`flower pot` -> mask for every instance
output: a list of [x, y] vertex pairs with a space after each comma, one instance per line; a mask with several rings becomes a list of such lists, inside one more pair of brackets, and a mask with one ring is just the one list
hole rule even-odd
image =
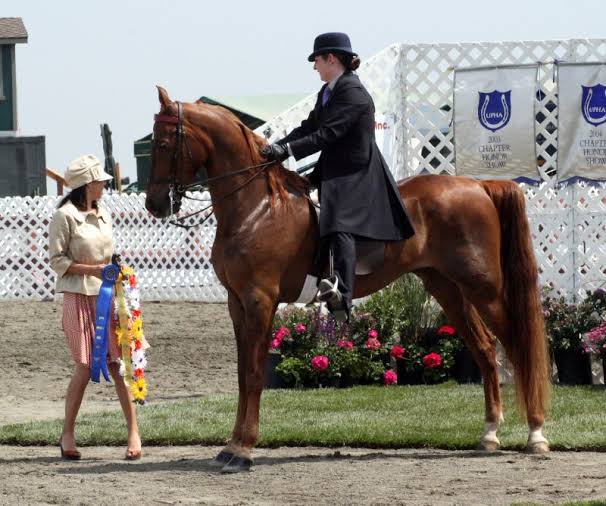
[[397, 379], [397, 385], [414, 385], [421, 384], [425, 383], [423, 377], [423, 370], [415, 370], [411, 371], [407, 370], [404, 360], [400, 359], [396, 361]]
[[457, 351], [454, 358], [453, 375], [454, 379], [459, 383], [471, 383], [478, 384], [482, 382], [482, 378], [481, 371], [468, 348], [464, 346], [463, 348]]
[[281, 355], [277, 353], [268, 353], [267, 358], [266, 364], [265, 379], [265, 388], [270, 389], [283, 388], [285, 387], [284, 383], [282, 379], [277, 373], [275, 369], [280, 363], [282, 359]]
[[590, 355], [580, 350], [558, 350], [554, 352], [554, 358], [557, 368], [558, 378], [559, 384], [572, 385], [592, 385], [591, 362]]

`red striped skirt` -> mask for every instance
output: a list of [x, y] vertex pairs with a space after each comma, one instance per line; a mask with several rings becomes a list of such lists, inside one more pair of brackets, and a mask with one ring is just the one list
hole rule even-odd
[[[95, 332], [96, 304], [97, 297], [77, 293], [65, 292], [63, 296], [63, 310], [62, 325], [73, 360], [77, 364], [82, 364], [90, 367], [92, 362], [92, 351]], [[115, 327], [112, 319], [110, 319], [109, 342], [108, 362], [118, 361], [120, 357], [120, 350], [115, 337]]]

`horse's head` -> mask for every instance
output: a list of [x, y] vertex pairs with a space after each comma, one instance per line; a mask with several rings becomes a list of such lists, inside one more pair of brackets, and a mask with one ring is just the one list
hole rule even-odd
[[149, 212], [156, 217], [166, 217], [179, 211], [181, 206], [181, 199], [184, 194], [184, 187], [195, 182], [197, 177], [197, 172], [205, 167], [209, 155], [209, 151], [204, 142], [192, 142], [192, 138], [197, 138], [191, 125], [185, 116], [191, 105], [173, 102], [163, 88], [158, 86], [159, 98], [161, 106], [160, 111], [155, 117], [153, 132], [151, 166], [150, 178], [147, 187], [146, 207]]

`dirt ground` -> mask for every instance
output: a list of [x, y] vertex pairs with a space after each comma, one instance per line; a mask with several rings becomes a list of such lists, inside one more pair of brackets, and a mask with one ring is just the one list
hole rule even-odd
[[[156, 504], [315, 504], [497, 505], [530, 502], [553, 505], [569, 500], [606, 498], [606, 453], [554, 452], [541, 457], [503, 451], [490, 454], [469, 451], [302, 448], [259, 449], [255, 451], [256, 463], [251, 473], [224, 476], [209, 467], [209, 461], [220, 449], [212, 447], [145, 447], [143, 460], [129, 464], [121, 459], [124, 449], [112, 447], [83, 448], [83, 460], [77, 463], [61, 461], [56, 447], [22, 447], [0, 446], [0, 505], [121, 503]], [[216, 393], [236, 391], [235, 347], [226, 306], [221, 304], [176, 303], [147, 303], [143, 306], [146, 334], [152, 345], [149, 355], [150, 402], [161, 402]], [[0, 424], [62, 417], [64, 393], [72, 368], [60, 325], [61, 305], [53, 302], [0, 302]], [[89, 385], [81, 412], [119, 408], [112, 385]], [[180, 364], [178, 371], [170, 368], [169, 364]]]

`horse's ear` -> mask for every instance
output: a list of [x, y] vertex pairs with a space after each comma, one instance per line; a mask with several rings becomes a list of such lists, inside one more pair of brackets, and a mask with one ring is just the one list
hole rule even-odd
[[157, 84], [158, 93], [158, 97], [161, 104], [161, 109], [163, 110], [167, 110], [172, 103], [171, 99], [169, 98], [168, 94], [164, 88], [158, 85]]

